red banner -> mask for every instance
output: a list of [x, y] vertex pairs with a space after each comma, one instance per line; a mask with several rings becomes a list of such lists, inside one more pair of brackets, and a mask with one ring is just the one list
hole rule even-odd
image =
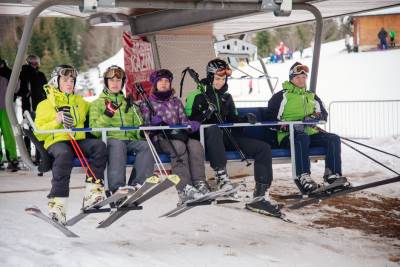
[[125, 70], [127, 75], [126, 90], [126, 94], [128, 95], [132, 94], [134, 99], [137, 100], [138, 96], [136, 91], [134, 88], [134, 83], [140, 82], [148, 94], [151, 89], [151, 83], [149, 82], [149, 78], [151, 74], [155, 69], [153, 56], [151, 44], [139, 38], [132, 38], [131, 33], [127, 32], [124, 32], [123, 37], [124, 54], [124, 58]]

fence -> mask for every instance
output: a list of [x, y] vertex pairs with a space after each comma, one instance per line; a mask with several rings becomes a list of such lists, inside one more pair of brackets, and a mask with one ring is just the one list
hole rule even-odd
[[329, 117], [328, 126], [330, 132], [334, 132], [342, 136], [350, 138], [368, 138], [392, 136], [400, 135], [400, 100], [372, 100], [368, 101], [334, 101], [329, 104]]

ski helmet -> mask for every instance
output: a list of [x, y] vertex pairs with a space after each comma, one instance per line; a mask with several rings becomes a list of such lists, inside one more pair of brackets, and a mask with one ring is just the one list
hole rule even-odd
[[211, 84], [213, 81], [215, 73], [216, 74], [219, 76], [224, 76], [226, 75], [227, 77], [231, 76], [232, 72], [232, 71], [229, 66], [225, 61], [218, 58], [209, 61], [206, 68], [207, 78], [207, 79]]
[[116, 65], [111, 65], [113, 66], [108, 67], [104, 73], [103, 76], [104, 80], [104, 84], [107, 89], [108, 89], [108, 79], [111, 79], [115, 77], [118, 79], [122, 79], [122, 88], [124, 87], [126, 79], [126, 74], [124, 70], [120, 67]]
[[173, 79], [173, 75], [170, 70], [164, 69], [159, 69], [161, 70], [154, 71], [150, 76], [150, 81], [152, 84], [154, 89], [155, 88], [156, 88], [157, 83], [161, 78], [165, 78], [169, 80], [169, 81], [171, 84]]
[[27, 64], [28, 64], [34, 67], [40, 67], [40, 58], [36, 55], [29, 55], [26, 60]]
[[53, 70], [51, 74], [51, 78], [48, 84], [49, 84], [59, 89], [59, 81], [61, 76], [68, 76], [73, 78], [74, 80], [74, 87], [75, 85], [78, 74], [77, 70], [73, 67], [72, 66], [63, 64], [64, 65], [59, 65]]

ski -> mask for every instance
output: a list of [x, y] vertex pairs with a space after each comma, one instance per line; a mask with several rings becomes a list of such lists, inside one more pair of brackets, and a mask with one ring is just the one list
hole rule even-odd
[[192, 200], [190, 200], [182, 204], [162, 215], [159, 217], [175, 217], [192, 208], [198, 206], [205, 205], [209, 205], [215, 200], [220, 197], [231, 194], [236, 192], [236, 188], [234, 187], [233, 189], [225, 190], [220, 190], [208, 193], [202, 197]]
[[65, 226], [64, 225], [57, 222], [52, 219], [44, 214], [42, 212], [38, 207], [34, 206], [30, 207], [25, 208], [25, 211], [29, 214], [41, 219], [42, 220], [51, 225], [57, 229], [65, 235], [65, 236], [70, 237], [79, 237], [78, 235], [71, 231]]
[[82, 208], [79, 214], [69, 219], [66, 223], [67, 226], [71, 226], [75, 224], [80, 221], [87, 216], [92, 213], [96, 213], [109, 212], [112, 210], [109, 208], [105, 208], [101, 209], [102, 207], [112, 203], [116, 202], [124, 197], [128, 196], [133, 193], [133, 189], [131, 188], [124, 188], [118, 190], [111, 196], [91, 206]]
[[302, 199], [310, 197], [318, 196], [322, 194], [328, 194], [338, 190], [339, 189], [343, 189], [348, 188], [351, 186], [346, 177], [341, 177], [331, 184], [326, 183], [320, 184], [317, 186], [319, 187], [309, 194], [304, 195], [302, 194], [293, 194], [289, 195], [279, 196], [280, 199], [284, 199], [288, 200], [293, 199]]
[[285, 214], [283, 212], [281, 216], [275, 216], [271, 214], [267, 213], [259, 212], [255, 211], [242, 207], [233, 206], [229, 205], [218, 205], [218, 207], [226, 208], [231, 209], [242, 211], [249, 213], [265, 216], [273, 218], [279, 219], [285, 222], [290, 223], [296, 224], [296, 222], [287, 218]]
[[177, 175], [168, 175], [166, 179], [160, 182], [158, 177], [154, 176], [148, 178], [144, 184], [135, 192], [120, 205], [119, 205], [115, 211], [110, 214], [110, 216], [100, 223], [97, 228], [104, 228], [109, 226], [128, 212], [132, 209], [138, 209], [139, 205], [158, 194], [162, 192], [179, 183], [180, 179]]
[[292, 209], [296, 209], [304, 207], [313, 204], [321, 202], [323, 200], [340, 196], [354, 192], [360, 191], [364, 189], [371, 188], [396, 182], [400, 182], [400, 175], [395, 177], [369, 183], [363, 185], [351, 187], [329, 193], [325, 192], [318, 195], [311, 196], [306, 199], [302, 200], [300, 200], [297, 202], [289, 206], [288, 208]]

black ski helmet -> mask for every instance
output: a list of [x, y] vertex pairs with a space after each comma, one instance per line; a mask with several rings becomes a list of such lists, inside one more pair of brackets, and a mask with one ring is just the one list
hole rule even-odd
[[104, 73], [103, 76], [104, 80], [104, 84], [107, 89], [108, 89], [108, 79], [113, 79], [111, 78], [117, 77], [118, 79], [122, 79], [122, 88], [124, 87], [126, 80], [126, 74], [124, 70], [120, 67], [116, 65], [111, 65], [113, 66], [108, 67]]
[[208, 62], [206, 69], [207, 76], [207, 80], [211, 83], [213, 82], [214, 76], [217, 73], [221, 72], [222, 75], [230, 76], [232, 72], [229, 66], [224, 60], [217, 58]]

